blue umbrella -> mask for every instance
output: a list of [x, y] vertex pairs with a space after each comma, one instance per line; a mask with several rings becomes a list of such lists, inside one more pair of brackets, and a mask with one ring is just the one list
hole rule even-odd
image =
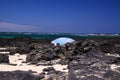
[[71, 43], [75, 41], [76, 40], [74, 40], [70, 38], [64, 37], [60, 37], [62, 38], [58, 38], [52, 41], [51, 44], [52, 42], [55, 46], [56, 45], [58, 44], [62, 46], [66, 44], [67, 43]]

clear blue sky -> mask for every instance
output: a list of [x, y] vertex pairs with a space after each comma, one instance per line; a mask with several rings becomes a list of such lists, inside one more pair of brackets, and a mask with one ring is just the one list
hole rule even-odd
[[[19, 32], [23, 31], [28, 32], [56, 32], [75, 33], [120, 33], [120, 0], [0, 0], [0, 22], [4, 22], [4, 25], [0, 23], [0, 32], [5, 31], [9, 31], [14, 32], [19, 31]], [[14, 27], [14, 28], [10, 30], [10, 29], [13, 25]], [[28, 27], [23, 27], [26, 26]], [[30, 25], [30, 30], [29, 28]]]

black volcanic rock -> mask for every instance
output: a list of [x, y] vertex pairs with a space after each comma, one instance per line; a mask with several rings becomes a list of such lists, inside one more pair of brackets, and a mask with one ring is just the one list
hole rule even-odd
[[103, 75], [105, 79], [106, 80], [120, 80], [120, 73], [113, 71], [110, 70], [108, 71]]
[[16, 52], [22, 54], [28, 54], [30, 51], [30, 46], [27, 44], [21, 42], [21, 44], [20, 42], [17, 48], [16, 47]]
[[52, 52], [46, 52], [48, 53], [44, 53], [41, 57], [41, 59], [46, 60], [47, 61], [52, 60], [56, 58], [57, 58], [56, 53]]
[[100, 45], [101, 51], [105, 52], [106, 53], [110, 53], [112, 48], [112, 44], [111, 44], [107, 42], [105, 43], [101, 43]]
[[[48, 73], [46, 73], [47, 75], [47, 79], [45, 80], [68, 80], [68, 73], [67, 72], [63, 72], [55, 70], [53, 67], [48, 67], [43, 69], [43, 73], [46, 72]], [[45, 74], [41, 74], [44, 75], [45, 77]]]
[[0, 54], [0, 63], [9, 63], [9, 58], [8, 54]]
[[29, 72], [25, 71], [14, 71], [10, 72], [8, 71], [4, 72], [0, 71], [0, 80], [40, 80], [40, 77], [38, 76], [36, 76]]
[[26, 61], [28, 62], [35, 63], [39, 63], [41, 59], [42, 60], [47, 60], [45, 61], [53, 60], [58, 58], [58, 54], [56, 53], [54, 53], [56, 52], [52, 50], [54, 49], [48, 47], [46, 48], [36, 50], [32, 50], [27, 56]]
[[[120, 80], [119, 78], [120, 74], [119, 72], [120, 70], [119, 68], [116, 68], [115, 71], [111, 69], [111, 66], [109, 65], [119, 65], [120, 63], [120, 37], [105, 37], [101, 38], [97, 37], [99, 38], [80, 38], [76, 39], [76, 42], [70, 43], [65, 44], [67, 45], [61, 46], [59, 45], [55, 46], [50, 43], [53, 40], [47, 40], [39, 39], [37, 40], [28, 38], [26, 39], [19, 38], [13, 39], [0, 39], [0, 46], [14, 46], [18, 48], [10, 52], [14, 55], [15, 51], [19, 52], [21, 54], [27, 54], [26, 62], [37, 65], [37, 66], [42, 65], [52, 65], [58, 63], [63, 64], [67, 64], [68, 66], [68, 73], [66, 73], [54, 70], [53, 68], [49, 68], [43, 71], [44, 72], [39, 75], [41, 76], [40, 79], [45, 77], [46, 74], [43, 73], [46, 72], [49, 77], [48, 79], [51, 80], [55, 79], [55, 78], [59, 80]], [[2, 42], [3, 40], [3, 44]], [[2, 79], [1, 77], [0, 79]], [[109, 54], [111, 55], [108, 55]], [[119, 56], [116, 56], [117, 55]]]
[[56, 70], [52, 67], [46, 67], [48, 68], [44, 68], [43, 71], [47, 72], [51, 71], [55, 71]]
[[80, 80], [106, 80], [101, 78], [100, 78], [96, 76], [90, 76], [86, 77]]
[[[58, 46], [60, 45], [54, 46], [55, 45], [50, 45], [44, 46], [46, 45], [42, 46], [42, 47], [30, 52], [27, 56], [27, 62], [36, 63], [37, 63], [41, 60], [46, 60], [47, 61], [57, 59], [62, 59], [66, 60], [69, 59], [69, 61], [71, 57], [74, 56], [80, 55], [84, 53], [88, 52], [93, 49], [95, 45], [94, 46], [92, 42], [87, 40], [88, 41], [82, 42], [85, 43], [81, 45], [81, 42], [69, 43], [63, 46]], [[64, 63], [66, 63], [65, 61]], [[63, 61], [62, 62], [63, 64]]]
[[40, 79], [46, 78], [45, 77], [45, 73], [40, 73], [39, 75]]

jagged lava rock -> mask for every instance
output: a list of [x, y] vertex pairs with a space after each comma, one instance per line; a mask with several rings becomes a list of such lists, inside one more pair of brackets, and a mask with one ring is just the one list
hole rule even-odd
[[34, 75], [28, 71], [29, 72], [25, 71], [15, 71], [9, 72], [11, 71], [7, 71], [5, 72], [0, 72], [0, 80], [40, 80], [40, 77], [35, 75]]
[[8, 54], [0, 54], [0, 63], [9, 63], [9, 58]]

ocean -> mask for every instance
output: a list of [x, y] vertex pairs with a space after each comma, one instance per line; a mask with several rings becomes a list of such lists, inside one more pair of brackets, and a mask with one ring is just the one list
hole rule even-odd
[[33, 33], [29, 32], [0, 32], [0, 38], [15, 38], [20, 37], [27, 38], [25, 37], [37, 39], [46, 38], [56, 38], [63, 37], [76, 38], [89, 38], [102, 37], [120, 37], [120, 34], [81, 34], [83, 33], [80, 34], [76, 33], [78, 34], [72, 33], [39, 33], [31, 32]]

